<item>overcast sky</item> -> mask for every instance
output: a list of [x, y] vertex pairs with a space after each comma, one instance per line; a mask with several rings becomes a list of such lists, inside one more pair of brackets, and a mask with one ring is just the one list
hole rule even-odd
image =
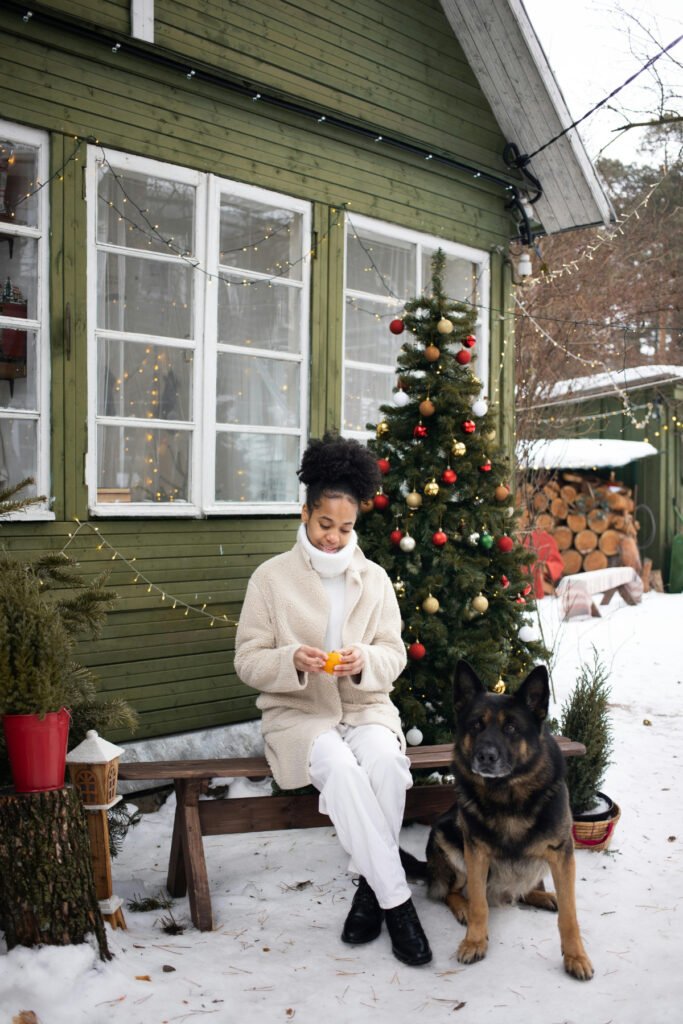
[[[544, 49], [574, 119], [581, 116], [629, 77], [661, 47], [666, 45], [683, 33], [683, 0], [532, 0], [523, 0], [527, 12]], [[615, 135], [611, 129], [624, 123], [624, 118], [603, 109], [592, 116], [579, 128], [590, 155], [594, 160]], [[656, 102], [651, 73], [647, 71], [610, 102], [634, 114], [631, 120], [641, 120], [643, 112], [653, 110]], [[604, 155], [627, 163], [636, 161], [639, 133], [631, 131], [604, 149]], [[677, 90], [679, 111], [683, 105], [683, 72], [665, 55], [656, 63], [663, 79]], [[671, 53], [683, 65], [683, 41]], [[637, 19], [645, 28], [640, 28], [632, 18]]]

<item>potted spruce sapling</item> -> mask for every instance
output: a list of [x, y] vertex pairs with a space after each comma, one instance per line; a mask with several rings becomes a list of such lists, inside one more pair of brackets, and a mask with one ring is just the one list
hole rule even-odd
[[562, 734], [583, 743], [587, 751], [584, 756], [570, 759], [567, 764], [567, 784], [574, 823], [573, 830], [575, 846], [596, 851], [607, 849], [620, 815], [620, 810], [617, 804], [601, 790], [607, 769], [611, 762], [613, 743], [609, 704], [610, 688], [608, 684], [608, 674], [594, 649], [593, 664], [582, 664], [575, 687], [562, 707], [560, 726]]
[[[77, 571], [72, 560], [63, 554], [49, 554], [30, 562], [0, 550], [0, 715], [3, 727], [0, 737], [0, 782], [12, 780], [19, 793], [61, 788], [64, 784], [65, 762], [70, 725], [72, 737], [78, 742], [89, 728], [103, 730], [120, 727], [134, 729], [137, 716], [124, 701], [98, 699], [95, 678], [85, 666], [78, 664], [73, 653], [77, 637], [85, 632], [96, 637], [115, 596], [105, 588], [103, 576], [90, 581]], [[26, 506], [17, 495], [23, 484], [0, 493], [0, 519]]]

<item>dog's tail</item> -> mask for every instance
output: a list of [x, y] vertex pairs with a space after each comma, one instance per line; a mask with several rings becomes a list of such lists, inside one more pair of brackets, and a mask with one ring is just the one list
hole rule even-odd
[[416, 880], [426, 879], [429, 877], [427, 861], [421, 861], [401, 848], [399, 848], [400, 859], [407, 876], [411, 879]]

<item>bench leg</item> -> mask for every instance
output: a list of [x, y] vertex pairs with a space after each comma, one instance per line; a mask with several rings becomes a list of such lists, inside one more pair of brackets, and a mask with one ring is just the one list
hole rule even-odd
[[601, 602], [602, 605], [607, 605], [611, 600], [615, 592], [618, 590], [621, 592], [621, 587], [616, 588], [612, 588], [604, 592], [603, 598]]
[[167, 889], [171, 896], [181, 898], [185, 896], [187, 889], [183, 851], [182, 836], [183, 824], [181, 806], [184, 796], [180, 788], [182, 783], [178, 779], [175, 783], [176, 799], [176, 805], [167, 880]]
[[196, 928], [202, 931], [213, 930], [213, 920], [208, 881], [199, 814], [198, 802], [201, 780], [178, 780], [177, 787], [179, 826], [182, 848], [182, 856], [188, 891], [192, 921]]
[[638, 603], [633, 597], [630, 590], [628, 585], [623, 585], [618, 588], [620, 594], [624, 600], [628, 605], [634, 606]]

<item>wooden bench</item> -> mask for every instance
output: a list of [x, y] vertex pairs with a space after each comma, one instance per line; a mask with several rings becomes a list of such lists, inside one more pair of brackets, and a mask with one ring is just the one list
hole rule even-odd
[[618, 566], [610, 568], [585, 572], [563, 577], [556, 587], [556, 595], [561, 601], [565, 619], [582, 616], [600, 617], [600, 611], [593, 598], [597, 595], [603, 594], [601, 605], [608, 605], [614, 595], [617, 591], [627, 604], [634, 605], [640, 602], [643, 594], [643, 584], [636, 570], [630, 567]]
[[[177, 799], [166, 888], [173, 897], [182, 897], [188, 892], [193, 925], [201, 931], [213, 930], [213, 918], [202, 836], [325, 826], [330, 824], [329, 818], [318, 811], [318, 793], [303, 793], [229, 799], [199, 800], [212, 778], [266, 778], [272, 773], [264, 757], [247, 758], [136, 762], [124, 762], [119, 765], [119, 779], [127, 781], [150, 781], [171, 780], [174, 785]], [[454, 786], [449, 784], [416, 785], [407, 792], [404, 820], [431, 821], [450, 807], [454, 799]], [[453, 759], [453, 744], [410, 748], [408, 752], [412, 769], [449, 769]], [[584, 755], [585, 746], [559, 736], [558, 741], [565, 757]]]

